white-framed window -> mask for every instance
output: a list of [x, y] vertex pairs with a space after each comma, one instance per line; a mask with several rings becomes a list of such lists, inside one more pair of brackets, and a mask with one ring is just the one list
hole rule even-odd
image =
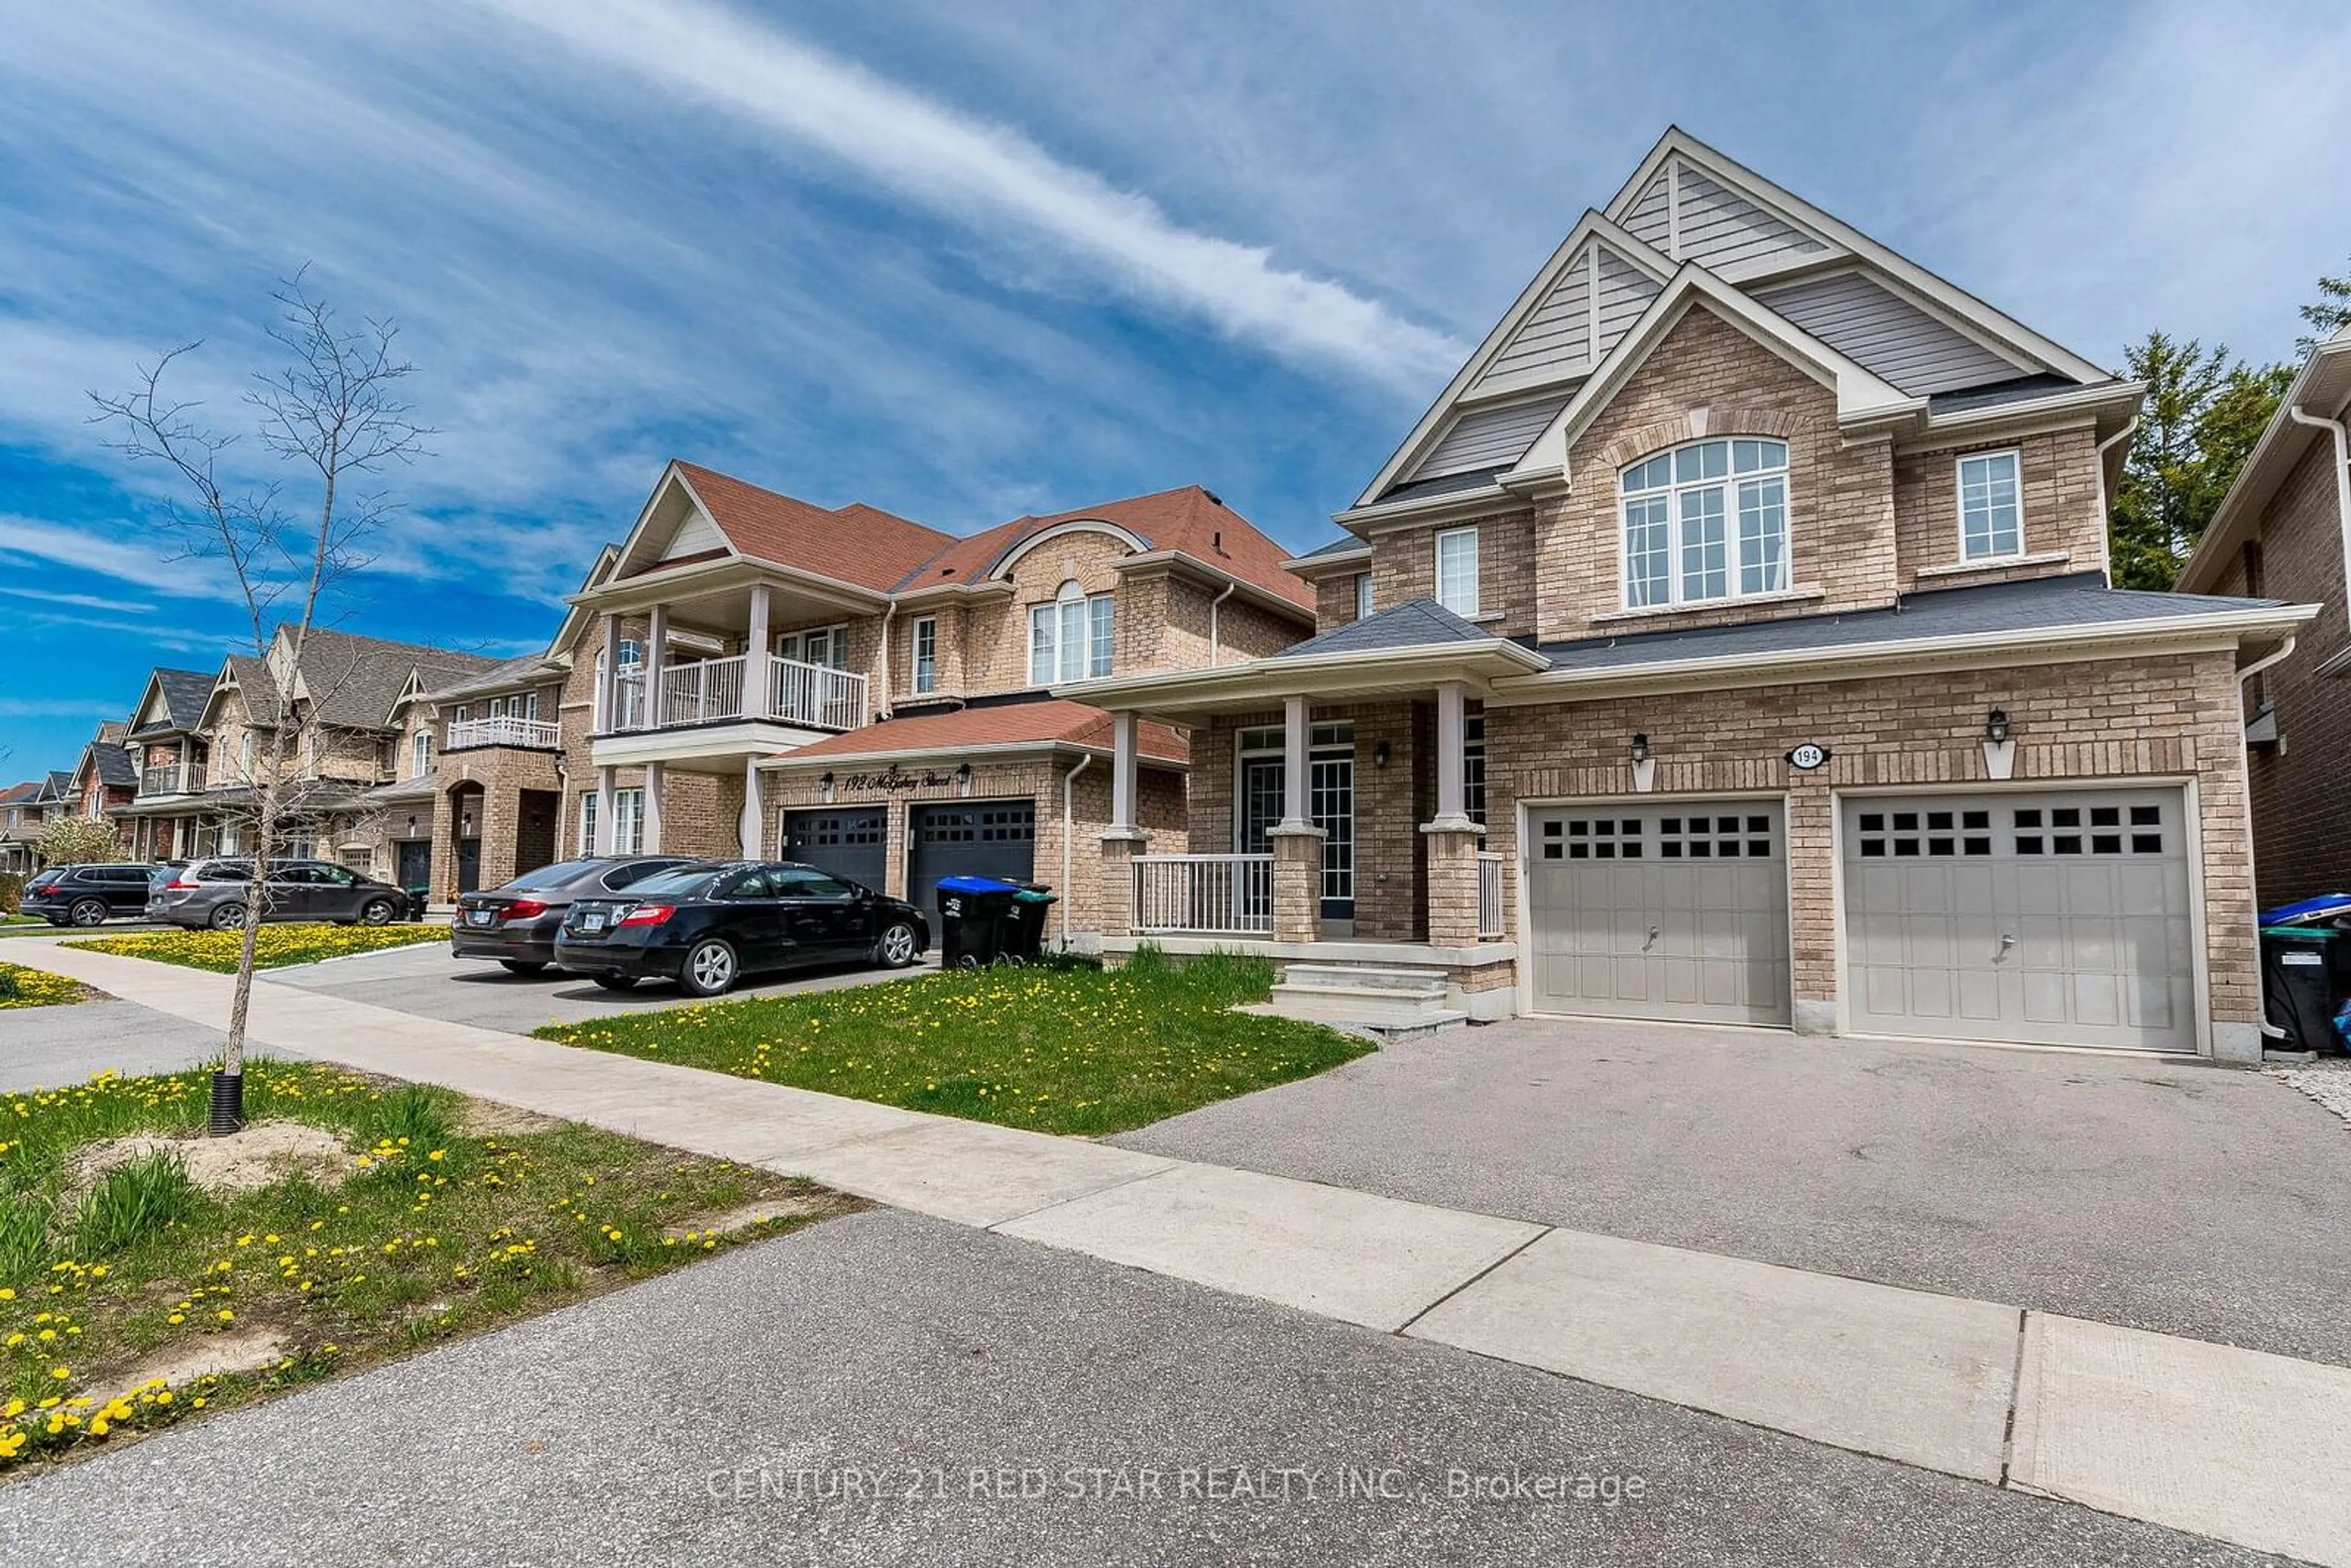
[[613, 836], [612, 852], [617, 854], [632, 854], [642, 852], [643, 827], [643, 790], [640, 789], [615, 789], [613, 796]]
[[777, 639], [776, 653], [786, 659], [834, 669], [846, 669], [848, 665], [848, 630], [846, 624], [785, 633]]
[[429, 731], [419, 729], [413, 737], [411, 778], [422, 778], [429, 771], [431, 765], [432, 737]]
[[936, 620], [935, 616], [924, 616], [914, 621], [912, 635], [913, 666], [912, 672], [913, 690], [916, 695], [926, 695], [936, 691], [937, 676]]
[[1629, 465], [1621, 472], [1625, 601], [1627, 609], [1695, 603], [1789, 591], [1788, 545], [1787, 446], [1777, 440], [1736, 438], [1690, 444]]
[[583, 856], [595, 854], [600, 798], [598, 790], [587, 790], [580, 794], [579, 819], [580, 824], [578, 852]]
[[1479, 530], [1475, 526], [1439, 531], [1435, 537], [1435, 577], [1437, 601], [1444, 609], [1468, 619], [1480, 614], [1479, 549]]
[[256, 740], [253, 731], [247, 729], [241, 736], [241, 758], [243, 772], [246, 781], [253, 780], [256, 758]]
[[1372, 572], [1366, 571], [1355, 575], [1354, 581], [1355, 617], [1358, 621], [1369, 618], [1374, 612], [1374, 601]]
[[540, 694], [534, 691], [529, 693], [522, 699], [524, 710], [523, 716], [529, 721], [537, 721], [539, 716]]
[[1970, 561], [1996, 559], [2022, 554], [2019, 453], [2014, 450], [1964, 455], [1957, 459], [1956, 472], [1960, 523], [1962, 559]]
[[1110, 675], [1113, 672], [1114, 640], [1114, 598], [1111, 593], [1087, 597], [1075, 580], [1063, 583], [1053, 602], [1031, 608], [1029, 685], [1040, 685]]

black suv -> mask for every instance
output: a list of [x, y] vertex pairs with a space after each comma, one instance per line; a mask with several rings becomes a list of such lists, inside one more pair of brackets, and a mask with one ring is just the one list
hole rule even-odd
[[37, 874], [24, 888], [20, 906], [22, 914], [45, 919], [54, 925], [96, 926], [111, 918], [144, 917], [151, 884], [159, 868], [141, 863], [111, 863], [51, 867]]

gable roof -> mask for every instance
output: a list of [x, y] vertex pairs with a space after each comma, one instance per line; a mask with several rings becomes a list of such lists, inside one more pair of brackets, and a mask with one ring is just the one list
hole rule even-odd
[[102, 785], [112, 788], [136, 788], [140, 773], [123, 743], [131, 730], [127, 721], [103, 721], [88, 747], [74, 777], [78, 787], [87, 773], [94, 769]]
[[140, 736], [193, 730], [200, 727], [217, 673], [156, 667], [152, 671], [146, 689], [133, 716], [134, 722], [152, 707], [160, 706], [160, 716], [132, 731]]
[[233, 654], [227, 658], [208, 698], [204, 721], [209, 724], [214, 706], [225, 691], [234, 685], [242, 699], [250, 724], [266, 726], [277, 722], [281, 699], [277, 683], [266, 661], [252, 655]]
[[0, 789], [0, 806], [24, 803], [32, 800], [40, 792], [41, 786], [40, 782], [28, 780]]
[[1444, 608], [1435, 599], [1424, 597], [1415, 599], [1309, 639], [1271, 655], [1278, 659], [1490, 640], [1492, 633]]
[[735, 552], [880, 592], [886, 591], [952, 540], [949, 535], [859, 502], [830, 510], [679, 459], [670, 468]]
[[1313, 601], [1311, 589], [1283, 567], [1288, 553], [1212, 493], [1196, 485], [1043, 516], [1027, 516], [951, 543], [893, 585], [899, 593], [944, 584], [982, 581], [1000, 571], [1024, 545], [1050, 530], [1099, 523], [1129, 536], [1147, 552], [1177, 552], [1311, 612]]
[[[390, 727], [394, 707], [415, 678], [427, 687], [448, 685], [492, 668], [499, 661], [426, 645], [399, 643], [313, 626], [304, 638], [298, 673], [301, 696], [308, 702], [315, 721], [344, 728], [376, 729]], [[290, 640], [290, 629], [280, 628], [279, 638]]]
[[[978, 705], [951, 711], [911, 715], [831, 737], [773, 759], [768, 766], [841, 760], [860, 757], [902, 757], [918, 753], [1028, 745], [1056, 745], [1108, 752], [1113, 748], [1112, 716], [1102, 709], [1058, 697]], [[1148, 723], [1138, 726], [1137, 749], [1145, 757], [1172, 763], [1187, 760], [1189, 747], [1182, 736], [1167, 727]]]
[[[2199, 592], [2220, 577], [2245, 540], [2253, 536], [2263, 513], [2313, 441], [2331, 439], [2322, 431], [2294, 419], [2290, 411], [2299, 406], [2304, 413], [2338, 421], [2351, 415], [2351, 324], [2315, 347], [2298, 372], [2217, 510], [2176, 584], [2180, 592]], [[2351, 517], [2336, 517], [2347, 559], [2351, 559]]]

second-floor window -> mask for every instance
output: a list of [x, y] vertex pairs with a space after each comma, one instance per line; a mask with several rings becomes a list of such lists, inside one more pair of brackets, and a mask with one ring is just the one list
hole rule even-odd
[[918, 695], [928, 695], [937, 690], [936, 622], [935, 617], [926, 616], [916, 619], [913, 624], [913, 691]]
[[1029, 684], [1039, 685], [1108, 675], [1113, 673], [1114, 639], [1114, 599], [1110, 593], [1086, 597], [1076, 581], [1065, 582], [1052, 603], [1034, 606], [1030, 612], [1030, 657]]
[[1355, 619], [1360, 620], [1366, 619], [1374, 613], [1374, 601], [1373, 574], [1367, 571], [1356, 575], [1354, 579], [1355, 610]]
[[2018, 455], [2014, 450], [1967, 455], [1959, 459], [1957, 471], [1961, 532], [1962, 559], [1969, 561], [1995, 559], [2022, 554]]
[[428, 731], [419, 730], [413, 737], [412, 765], [411, 778], [422, 778], [429, 771], [431, 764], [432, 737]]
[[1784, 442], [1736, 439], [1698, 443], [1650, 457], [1622, 471], [1625, 606], [1635, 610], [1786, 591], [1790, 586], [1787, 530], [1787, 449]]
[[1479, 530], [1473, 527], [1441, 531], [1435, 536], [1435, 577], [1437, 601], [1445, 609], [1468, 619], [1480, 614], [1479, 549]]
[[784, 634], [777, 639], [776, 653], [786, 659], [834, 669], [847, 669], [849, 659], [847, 627], [843, 625]]

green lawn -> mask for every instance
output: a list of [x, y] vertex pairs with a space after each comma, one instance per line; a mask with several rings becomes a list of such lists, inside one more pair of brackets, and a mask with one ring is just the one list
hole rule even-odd
[[1320, 1025], [1235, 1012], [1233, 1004], [1265, 1000], [1273, 978], [1269, 961], [1219, 955], [1177, 968], [1148, 950], [1120, 972], [1074, 966], [949, 973], [817, 994], [721, 1002], [538, 1030], [541, 1038], [925, 1111], [1050, 1133], [1094, 1134], [1123, 1131], [1256, 1089], [1312, 1075], [1372, 1051], [1369, 1041]]
[[0, 961], [0, 1009], [29, 1008], [76, 1003], [87, 998], [86, 988], [75, 981], [54, 974]]
[[[374, 926], [313, 924], [267, 924], [256, 932], [256, 968], [284, 967], [346, 955], [449, 940], [445, 925], [400, 924]], [[106, 936], [67, 942], [63, 946], [225, 973], [235, 973], [243, 932], [203, 929]]]
[[[253, 1061], [246, 1068], [247, 1130], [228, 1140], [204, 1139], [207, 1072], [97, 1080], [66, 1090], [0, 1096], [0, 1474], [371, 1364], [421, 1345], [470, 1334], [855, 1206], [801, 1181], [471, 1103], [446, 1089], [388, 1083], [326, 1065]], [[92, 1146], [130, 1134], [162, 1134], [178, 1141], [94, 1170]], [[304, 1142], [237, 1188], [219, 1161], [256, 1162], [263, 1147]], [[446, 1413], [420, 1408], [413, 1418], [430, 1424]]]

